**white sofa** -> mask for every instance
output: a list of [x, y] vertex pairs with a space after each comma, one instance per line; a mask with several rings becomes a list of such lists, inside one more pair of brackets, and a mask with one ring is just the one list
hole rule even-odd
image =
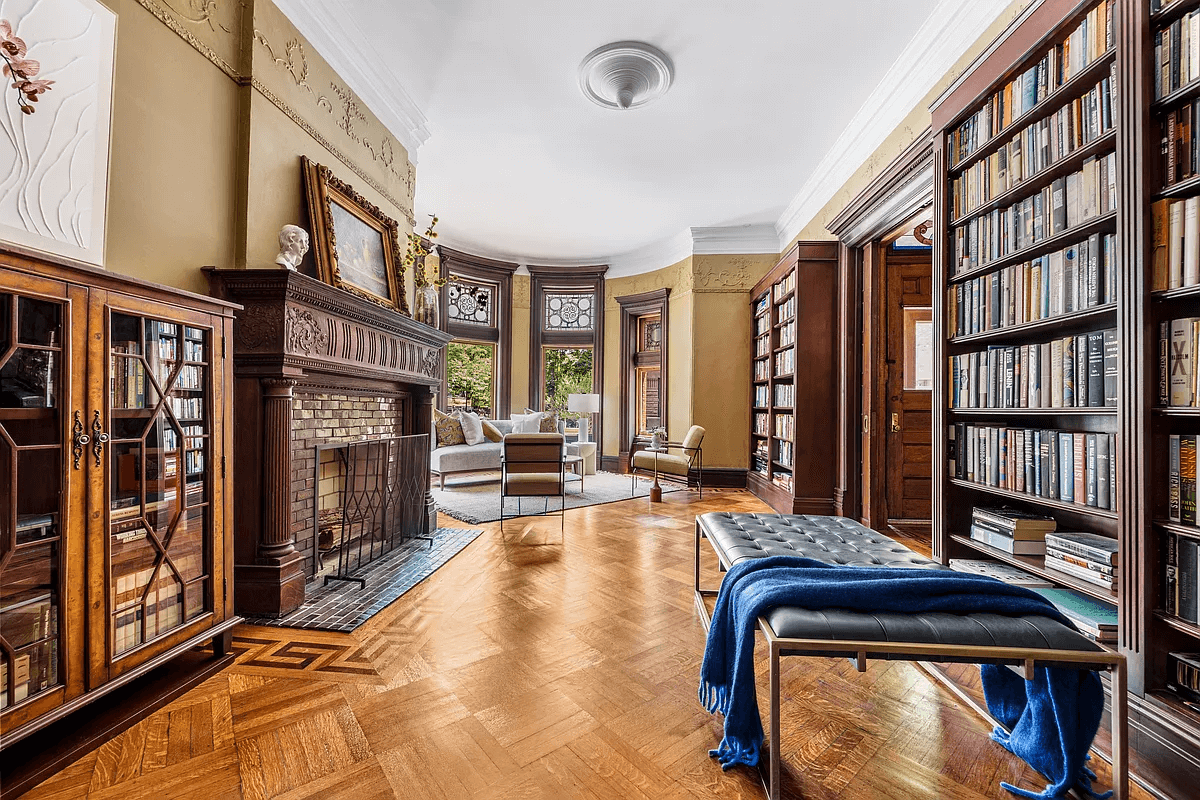
[[[432, 439], [434, 447], [431, 453], [430, 471], [439, 478], [439, 488], [445, 489], [445, 479], [447, 474], [464, 473], [499, 470], [502, 443], [486, 440], [480, 444], [472, 445], [463, 444], [436, 447], [436, 433]], [[488, 420], [503, 434], [511, 433], [513, 425], [512, 420]]]

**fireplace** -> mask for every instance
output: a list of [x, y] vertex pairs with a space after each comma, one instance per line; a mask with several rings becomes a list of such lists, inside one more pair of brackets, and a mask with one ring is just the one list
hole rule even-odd
[[409, 436], [361, 439], [356, 441], [319, 445], [315, 448], [314, 469], [315, 493], [310, 537], [316, 557], [311, 575], [326, 584], [331, 580], [356, 581], [365, 588], [365, 582], [356, 575], [366, 565], [412, 539], [432, 540], [427, 534], [423, 510], [429, 480], [428, 457], [430, 446], [428, 433]]
[[405, 490], [396, 495], [396, 517], [405, 520], [405, 535], [428, 535], [437, 523], [428, 483], [428, 433], [431, 429], [434, 394], [441, 380], [447, 334], [299, 273], [281, 269], [253, 270], [206, 270], [217, 294], [244, 307], [236, 313], [232, 349], [234, 364], [234, 550], [235, 608], [243, 616], [283, 617], [304, 601], [306, 581], [319, 573], [324, 556], [318, 551], [317, 511], [321, 492], [320, 455], [324, 450], [370, 440], [424, 437], [424, 452], [406, 451]]

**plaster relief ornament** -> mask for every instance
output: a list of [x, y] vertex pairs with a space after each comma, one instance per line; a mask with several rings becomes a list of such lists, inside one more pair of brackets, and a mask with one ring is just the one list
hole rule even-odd
[[275, 260], [276, 264], [291, 270], [296, 270], [309, 249], [309, 235], [305, 230], [296, 225], [288, 224], [283, 226], [279, 234], [279, 245], [280, 251]]
[[38, 101], [39, 95], [49, 90], [55, 81], [34, 78], [41, 70], [41, 62], [27, 57], [27, 44], [15, 34], [13, 27], [8, 20], [0, 20], [0, 58], [3, 62], [2, 74], [6, 78], [10, 78], [14, 81], [10, 87], [18, 91], [17, 102], [22, 113], [29, 115], [35, 112], [34, 104]]

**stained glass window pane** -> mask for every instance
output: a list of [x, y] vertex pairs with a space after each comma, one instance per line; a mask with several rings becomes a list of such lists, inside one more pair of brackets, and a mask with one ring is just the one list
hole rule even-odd
[[457, 280], [452, 280], [448, 285], [448, 317], [451, 321], [483, 326], [493, 326], [494, 287]]
[[640, 322], [639, 352], [656, 352], [661, 350], [661, 340], [662, 332], [661, 319], [658, 317], [642, 318]]
[[595, 298], [594, 292], [545, 292], [545, 302], [544, 325], [545, 330], [592, 331], [594, 326]]

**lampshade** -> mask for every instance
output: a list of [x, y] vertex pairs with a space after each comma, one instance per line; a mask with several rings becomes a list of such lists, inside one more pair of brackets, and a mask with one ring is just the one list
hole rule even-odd
[[595, 413], [600, 411], [600, 394], [568, 394], [568, 401], [567, 410], [571, 412]]

